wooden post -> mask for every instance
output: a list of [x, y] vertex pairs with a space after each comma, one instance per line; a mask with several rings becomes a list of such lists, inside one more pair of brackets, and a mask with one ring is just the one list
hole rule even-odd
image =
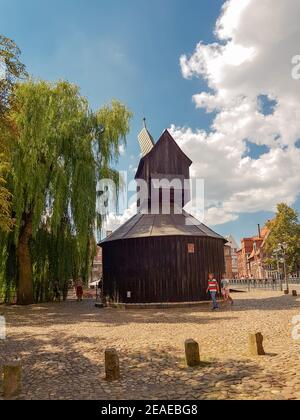
[[200, 354], [199, 345], [195, 340], [191, 339], [185, 341], [185, 350], [186, 360], [187, 366], [192, 367], [196, 367], [200, 365]]
[[261, 333], [258, 333], [254, 334], [250, 334], [249, 337], [249, 346], [250, 354], [253, 356], [264, 356], [265, 354], [264, 348], [263, 345], [263, 341], [264, 339], [262, 334]]
[[292, 292], [292, 296], [295, 297], [299, 296], [298, 295], [297, 290], [293, 290]]
[[4, 366], [3, 371], [3, 394], [5, 399], [8, 399], [16, 397], [20, 394], [22, 388], [21, 377], [21, 366], [20, 362], [15, 362], [8, 365]]
[[289, 290], [287, 289], [285, 290], [284, 291], [284, 295], [289, 295]]
[[114, 349], [106, 349], [105, 354], [105, 364], [106, 380], [109, 381], [116, 381], [120, 379], [120, 370], [119, 359], [117, 351]]

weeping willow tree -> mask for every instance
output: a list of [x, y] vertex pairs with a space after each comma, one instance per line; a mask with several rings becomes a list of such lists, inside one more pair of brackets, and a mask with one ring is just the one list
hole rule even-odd
[[95, 255], [93, 246], [94, 240], [91, 235], [91, 246], [86, 248], [86, 253], [81, 254], [79, 253], [77, 237], [71, 232], [71, 225], [68, 220], [62, 221], [60, 232], [54, 236], [46, 228], [39, 229], [35, 237], [30, 246], [33, 268], [34, 302], [42, 302], [51, 300], [52, 285], [58, 281], [59, 284], [65, 300], [68, 294], [69, 282], [71, 278], [76, 279], [80, 273], [87, 276], [90, 269], [92, 257]]
[[10, 115], [14, 102], [14, 87], [17, 80], [26, 76], [25, 66], [20, 61], [20, 51], [16, 44], [9, 38], [0, 35], [0, 232], [3, 242], [3, 235], [12, 229], [11, 206], [11, 194], [7, 187], [7, 183], [6, 176], [8, 172], [8, 166], [10, 159], [10, 152], [12, 145], [9, 140], [13, 140], [10, 134], [14, 131], [14, 125]]
[[102, 177], [114, 176], [110, 164], [118, 159], [120, 142], [124, 141], [129, 129], [131, 113], [125, 106], [115, 101], [95, 112], [90, 110], [87, 100], [81, 96], [78, 87], [63, 81], [53, 84], [43, 81], [29, 81], [17, 85], [15, 92], [16, 110], [12, 116], [16, 129], [15, 143], [11, 158], [11, 188], [13, 196], [14, 231], [6, 240], [7, 268], [18, 267], [6, 278], [13, 280], [16, 275], [17, 300], [18, 304], [25, 305], [48, 298], [54, 281], [59, 281], [65, 291], [70, 276], [87, 276], [91, 258], [95, 248], [94, 234], [96, 229], [100, 228], [101, 216], [96, 213], [97, 183]]

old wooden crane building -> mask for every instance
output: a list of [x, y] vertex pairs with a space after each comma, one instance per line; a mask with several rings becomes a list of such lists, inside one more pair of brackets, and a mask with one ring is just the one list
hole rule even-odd
[[[184, 180], [190, 180], [190, 167], [192, 162], [182, 151], [167, 130], [155, 144], [145, 125], [139, 136], [139, 140], [143, 155], [136, 176], [137, 180], [143, 179], [149, 187], [149, 193], [145, 202], [139, 204], [139, 212], [100, 244], [103, 249], [103, 284], [105, 297], [112, 303], [132, 304], [197, 302], [207, 299], [206, 289], [209, 272], [213, 272], [219, 279], [225, 270], [224, 253], [224, 245], [226, 241], [219, 235], [185, 212], [183, 208], [190, 199]], [[172, 189], [170, 194], [164, 194], [162, 184], [158, 184], [159, 192], [154, 198], [155, 187], [155, 181], [181, 179], [181, 191], [176, 190], [176, 186]], [[170, 201], [170, 211], [166, 215], [162, 210], [163, 199], [166, 195]], [[159, 210], [152, 214], [153, 200], [159, 201]], [[183, 197], [180, 201], [181, 212], [178, 211], [178, 196]], [[177, 196], [176, 205], [173, 198]]]

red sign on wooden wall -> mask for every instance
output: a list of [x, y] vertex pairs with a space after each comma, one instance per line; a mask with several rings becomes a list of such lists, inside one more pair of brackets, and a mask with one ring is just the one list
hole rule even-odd
[[188, 253], [190, 254], [194, 254], [195, 252], [195, 244], [188, 244]]

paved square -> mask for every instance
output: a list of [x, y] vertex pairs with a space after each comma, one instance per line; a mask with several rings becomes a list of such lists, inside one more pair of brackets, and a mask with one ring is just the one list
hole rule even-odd
[[[300, 342], [292, 339], [293, 317], [300, 315], [300, 299], [274, 292], [254, 292], [235, 295], [236, 303], [233, 309], [223, 307], [220, 312], [211, 313], [206, 305], [198, 308], [161, 310], [121, 311], [110, 309], [96, 310], [93, 302], [87, 301], [82, 304], [70, 301], [62, 304], [48, 304], [30, 307], [0, 307], [0, 314], [5, 316], [7, 324], [7, 339], [0, 342], [0, 365], [15, 357], [21, 357], [23, 368], [23, 392], [20, 399], [173, 399], [300, 399]], [[107, 383], [104, 379], [104, 350], [108, 347], [114, 347], [119, 351], [123, 379], [115, 383]], [[186, 368], [184, 362], [184, 341], [191, 338], [199, 342], [203, 365], [195, 370]], [[248, 353], [248, 335], [252, 332], [260, 332], [264, 335], [265, 357], [250, 357]]]

